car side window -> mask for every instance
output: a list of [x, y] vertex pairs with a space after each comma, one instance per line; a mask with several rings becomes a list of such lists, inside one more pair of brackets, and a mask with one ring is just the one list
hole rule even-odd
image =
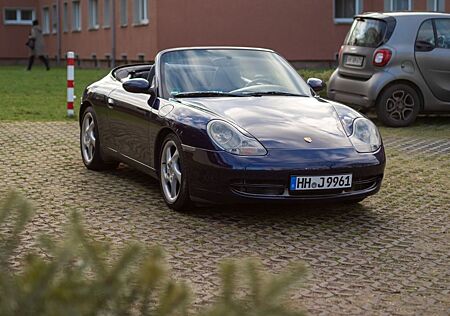
[[450, 19], [436, 19], [435, 22], [437, 38], [437, 42], [436, 45], [439, 49], [440, 48], [450, 49]]
[[418, 34], [416, 41], [416, 47], [418, 48], [422, 46], [426, 46], [432, 49], [433, 48], [435, 47], [435, 37], [432, 20], [428, 20], [423, 23], [420, 28]]

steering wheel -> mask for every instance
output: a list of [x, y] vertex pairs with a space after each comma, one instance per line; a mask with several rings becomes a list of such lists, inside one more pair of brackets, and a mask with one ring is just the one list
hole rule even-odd
[[272, 82], [266, 78], [265, 78], [261, 75], [256, 75], [253, 80], [250, 81], [244, 86], [247, 87], [258, 85], [265, 85], [263, 84], [273, 85], [273, 82]]

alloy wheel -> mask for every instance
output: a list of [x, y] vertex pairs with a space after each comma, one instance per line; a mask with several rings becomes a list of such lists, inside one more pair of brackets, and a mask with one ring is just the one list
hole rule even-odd
[[81, 134], [82, 150], [83, 158], [88, 165], [93, 161], [95, 153], [96, 138], [95, 133], [95, 122], [93, 117], [91, 113], [87, 112], [83, 119]]
[[395, 90], [391, 95], [386, 102], [386, 110], [389, 118], [395, 121], [407, 121], [411, 115], [414, 115], [415, 102], [414, 98], [411, 94], [404, 90]]
[[166, 199], [169, 203], [174, 203], [177, 199], [180, 193], [182, 180], [182, 176], [180, 164], [180, 157], [178, 149], [174, 141], [170, 140], [165, 143], [162, 153], [160, 173], [162, 186], [164, 195]]

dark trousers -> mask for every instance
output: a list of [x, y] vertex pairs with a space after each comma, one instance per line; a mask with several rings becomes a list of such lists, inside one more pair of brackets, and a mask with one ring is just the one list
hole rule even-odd
[[[38, 56], [41, 61], [42, 61], [48, 71], [50, 69], [48, 60], [45, 56], [42, 55]], [[31, 70], [32, 67], [34, 62], [35, 56], [33, 55], [32, 54], [29, 58], [29, 60], [27, 70]]]

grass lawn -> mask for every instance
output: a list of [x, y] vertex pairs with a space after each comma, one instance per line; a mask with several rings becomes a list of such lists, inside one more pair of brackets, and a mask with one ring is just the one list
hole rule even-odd
[[[0, 95], [1, 99], [0, 112], [0, 120], [13, 121], [44, 121], [67, 120], [66, 111], [66, 68], [53, 68], [48, 72], [39, 63], [29, 72], [25, 70], [25, 66], [14, 66], [0, 67]], [[99, 79], [108, 73], [109, 69], [75, 69], [75, 94], [77, 98], [75, 101], [75, 113], [77, 113], [80, 98], [85, 87], [89, 84]], [[328, 69], [326, 70], [300, 70], [301, 75], [306, 79], [312, 77], [316, 77], [326, 81], [330, 77], [333, 70]]]
[[[47, 72], [39, 63], [30, 71], [26, 71], [24, 66], [16, 66], [0, 67], [0, 120], [8, 120], [16, 121], [20, 120], [37, 121], [62, 120], [68, 119], [66, 115], [66, 68], [53, 68]], [[85, 87], [90, 83], [95, 81], [109, 72], [105, 69], [76, 69], [75, 74], [75, 94], [77, 98], [75, 101], [75, 112], [77, 112], [80, 98]]]
[[[69, 120], [66, 115], [66, 68], [53, 68], [48, 72], [39, 64], [30, 72], [25, 71], [25, 67], [17, 66], [0, 67], [0, 120], [13, 121], [46, 121]], [[381, 134], [386, 135], [405, 136], [418, 135], [426, 137], [448, 137], [450, 133], [450, 116], [442, 117], [419, 117], [414, 125], [408, 128], [397, 129], [380, 126]], [[75, 102], [75, 113], [77, 113], [82, 92], [87, 85], [99, 79], [108, 73], [109, 69], [76, 69], [75, 76], [75, 94], [77, 98]], [[298, 71], [305, 80], [311, 77], [317, 77], [327, 82], [334, 69], [310, 70], [302, 69]], [[368, 116], [376, 121], [376, 117], [370, 112]], [[321, 96], [326, 97], [325, 90]]]

